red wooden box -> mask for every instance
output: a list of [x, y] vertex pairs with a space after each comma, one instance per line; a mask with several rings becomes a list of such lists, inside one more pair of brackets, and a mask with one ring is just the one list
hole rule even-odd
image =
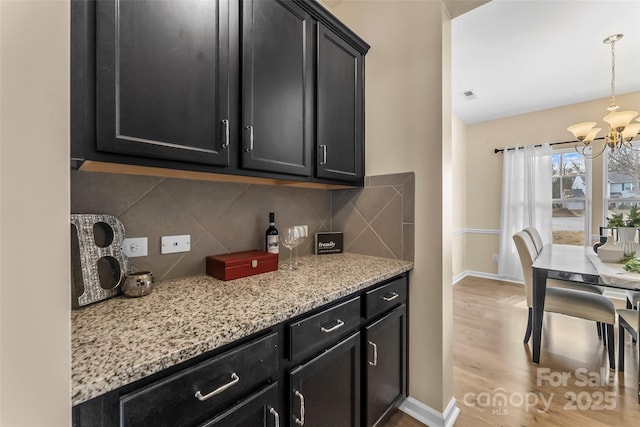
[[207, 274], [222, 280], [231, 280], [276, 270], [278, 269], [278, 256], [279, 255], [257, 250], [248, 251], [211, 256], [206, 257], [206, 270]]

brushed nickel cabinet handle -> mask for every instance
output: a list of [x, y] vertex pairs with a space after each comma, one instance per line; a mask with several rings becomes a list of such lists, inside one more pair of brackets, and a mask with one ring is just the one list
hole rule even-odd
[[268, 412], [274, 416], [274, 427], [278, 427], [280, 426], [279, 421], [279, 415], [277, 411], [276, 411], [272, 406]]
[[254, 131], [253, 126], [245, 126], [245, 130], [249, 130], [250, 134], [249, 135], [249, 148], [244, 149], [246, 150], [244, 151], [249, 152], [253, 151], [254, 147]]
[[323, 156], [321, 161], [320, 162], [321, 165], [323, 165], [327, 163], [327, 146], [325, 145], [320, 145], [323, 151]]
[[231, 374], [231, 381], [224, 385], [218, 388], [203, 396], [200, 391], [195, 392], [195, 397], [199, 399], [200, 401], [204, 401], [210, 398], [223, 392], [239, 382], [239, 377], [235, 372]]
[[399, 294], [395, 293], [396, 292], [391, 292], [390, 296], [386, 296], [386, 295], [382, 297], [383, 300], [389, 302], [387, 301], [391, 301], [399, 297]]
[[342, 320], [338, 319], [337, 320], [337, 324], [332, 327], [328, 329], [323, 326], [321, 327], [321, 331], [327, 333], [334, 331], [341, 327], [345, 324]]
[[229, 121], [228, 119], [224, 119], [221, 121], [224, 127], [224, 141], [222, 145], [222, 148], [227, 148], [229, 147], [230, 135]]
[[294, 417], [295, 423], [300, 426], [303, 426], [305, 422], [305, 406], [304, 397], [300, 392], [296, 390], [294, 394], [295, 396], [299, 398], [300, 402], [300, 418]]
[[372, 366], [377, 366], [377, 361], [378, 355], [377, 346], [374, 342], [370, 341], [367, 343], [373, 347], [374, 354], [373, 352], [373, 362], [370, 362], [369, 360], [368, 364]]

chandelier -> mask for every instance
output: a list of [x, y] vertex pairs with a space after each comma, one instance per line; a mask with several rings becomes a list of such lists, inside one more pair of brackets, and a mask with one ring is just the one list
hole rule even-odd
[[629, 124], [639, 113], [635, 111], [616, 111], [620, 108], [615, 101], [615, 45], [623, 36], [623, 34], [615, 34], [604, 39], [603, 43], [611, 45], [611, 105], [606, 109], [610, 112], [602, 120], [608, 124], [608, 130], [606, 135], [602, 138], [596, 138], [602, 128], [595, 128], [596, 122], [585, 122], [576, 124], [567, 128], [578, 140], [575, 146], [577, 152], [588, 158], [594, 158], [601, 155], [605, 151], [608, 146], [611, 151], [619, 151], [626, 153], [633, 149], [631, 142], [640, 130], [640, 123]]

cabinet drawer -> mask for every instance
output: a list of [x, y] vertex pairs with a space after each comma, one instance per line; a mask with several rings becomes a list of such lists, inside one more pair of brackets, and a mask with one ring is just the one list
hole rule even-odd
[[401, 277], [377, 288], [366, 292], [365, 297], [365, 317], [369, 319], [392, 308], [405, 302], [407, 295], [407, 282], [406, 277]]
[[238, 400], [248, 395], [259, 387], [267, 384], [270, 378], [275, 379], [278, 367], [277, 332], [238, 347], [150, 385], [140, 390], [122, 396], [119, 401], [121, 426], [182, 426], [205, 420], [212, 415], [229, 407]]
[[226, 427], [249, 426], [279, 427], [281, 415], [277, 410], [278, 404], [278, 383], [274, 383], [264, 388], [243, 400], [213, 419], [198, 427]]
[[290, 324], [289, 330], [290, 334], [290, 360], [294, 361], [302, 356], [331, 346], [344, 336], [356, 329], [360, 323], [360, 301], [359, 297], [355, 297], [338, 305], [331, 307], [316, 314]]

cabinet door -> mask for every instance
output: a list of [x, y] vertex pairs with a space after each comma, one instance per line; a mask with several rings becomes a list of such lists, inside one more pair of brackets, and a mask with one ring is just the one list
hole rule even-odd
[[389, 412], [400, 397], [405, 395], [406, 364], [406, 309], [404, 304], [397, 308], [380, 319], [366, 327], [365, 337], [366, 351], [366, 370], [365, 383], [366, 397], [365, 404], [366, 426], [370, 427], [378, 424]]
[[242, 127], [243, 153], [242, 164], [243, 168], [307, 176], [311, 175], [311, 161], [313, 121], [312, 111], [313, 107], [313, 37], [311, 16], [289, 0], [248, 0], [242, 2], [242, 70]]
[[317, 125], [317, 177], [356, 182], [362, 179], [364, 172], [364, 159], [363, 86], [364, 71], [363, 64], [364, 56], [346, 41], [319, 23], [318, 28], [318, 56]]
[[200, 1], [196, 0], [167, 1], [147, 0], [106, 0], [97, 2], [97, 58], [97, 150], [139, 156], [218, 165], [229, 165], [229, 86], [228, 77], [229, 55], [229, 0]]
[[280, 414], [278, 410], [278, 384], [274, 383], [235, 405], [231, 408], [208, 422], [201, 425], [200, 427], [246, 427], [250, 426], [261, 427], [280, 427]]
[[360, 426], [360, 333], [358, 332], [333, 347], [310, 361], [296, 368], [290, 372], [290, 426], [303, 425], [307, 427], [324, 427], [328, 426], [337, 427], [353, 427]]

